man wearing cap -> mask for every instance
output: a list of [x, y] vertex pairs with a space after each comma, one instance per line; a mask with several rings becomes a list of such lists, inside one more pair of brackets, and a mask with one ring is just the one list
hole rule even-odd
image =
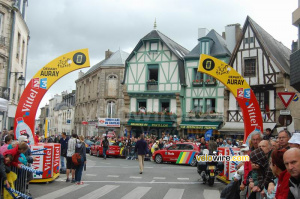
[[290, 140], [288, 141], [290, 148], [299, 148], [300, 150], [300, 133], [294, 133]]

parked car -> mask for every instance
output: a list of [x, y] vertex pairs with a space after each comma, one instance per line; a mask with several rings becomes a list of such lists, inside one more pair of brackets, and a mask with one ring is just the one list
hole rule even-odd
[[[102, 156], [103, 156], [103, 150], [102, 141], [97, 141], [96, 143], [91, 146], [90, 155], [96, 155], [97, 157]], [[120, 156], [120, 148], [117, 143], [113, 142], [109, 142], [109, 147], [106, 153], [107, 156], [118, 156], [116, 157]]]
[[94, 141], [86, 139], [85, 141], [86, 147], [86, 153], [89, 153], [92, 145], [93, 143], [94, 145]]
[[[193, 143], [176, 143], [166, 148], [159, 150], [155, 151], [152, 155], [153, 160], [157, 163], [159, 164], [165, 162], [174, 162], [176, 163], [179, 157], [181, 152], [192, 152], [188, 154], [193, 154], [193, 158], [191, 162], [190, 161], [190, 165], [195, 166], [197, 165], [196, 155], [198, 155], [200, 151], [200, 150], [199, 146]], [[194, 154], [192, 153], [195, 152]]]

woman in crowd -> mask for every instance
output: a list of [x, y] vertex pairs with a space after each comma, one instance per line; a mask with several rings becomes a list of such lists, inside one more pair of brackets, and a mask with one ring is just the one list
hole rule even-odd
[[77, 185], [81, 185], [84, 183], [81, 180], [84, 164], [86, 164], [86, 149], [84, 141], [84, 137], [85, 136], [81, 135], [79, 137], [80, 142], [77, 142], [76, 145], [75, 149], [75, 153], [79, 153], [81, 157], [81, 159], [80, 164], [76, 166], [75, 171], [75, 180]]

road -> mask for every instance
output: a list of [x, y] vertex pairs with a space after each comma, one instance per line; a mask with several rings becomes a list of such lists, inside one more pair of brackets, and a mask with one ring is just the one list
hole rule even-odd
[[83, 177], [84, 185], [76, 185], [69, 182], [65, 183], [66, 175], [62, 174], [53, 182], [46, 184], [30, 184], [29, 187], [32, 197], [36, 199], [73, 199], [77, 198], [82, 199], [95, 199], [99, 198], [114, 199], [122, 198], [127, 199], [141, 198], [146, 199], [158, 198], [165, 199], [188, 199], [192, 198], [205, 199], [211, 199], [220, 198], [220, 191], [226, 186], [217, 180], [212, 188], [200, 181], [200, 177], [196, 171], [196, 167], [192, 167], [187, 165], [179, 165], [166, 163], [162, 164], [158, 164], [148, 161], [145, 162], [144, 174], [139, 174], [138, 161], [134, 160], [128, 160], [116, 158], [108, 158], [104, 160], [98, 157], [87, 155], [87, 170], [83, 172]]

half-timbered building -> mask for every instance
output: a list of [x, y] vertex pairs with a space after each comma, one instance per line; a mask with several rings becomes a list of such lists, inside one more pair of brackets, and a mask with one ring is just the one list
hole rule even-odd
[[152, 31], [142, 38], [138, 43], [127, 59], [125, 65], [125, 70], [124, 83], [126, 88], [124, 94], [124, 103], [128, 108], [126, 118], [128, 119], [126, 132], [131, 132], [132, 136], [138, 136], [142, 133], [156, 135], [160, 137], [162, 133], [177, 134], [181, 118], [181, 109], [184, 95], [183, 88], [186, 86], [184, 64], [184, 57], [189, 51], [156, 29]]
[[[229, 64], [231, 66], [243, 76], [254, 92], [259, 103], [263, 119], [263, 132], [267, 128], [275, 129], [279, 130], [283, 128], [278, 122], [278, 118], [280, 114], [280, 110], [285, 109], [277, 94], [278, 92], [287, 91], [295, 91], [290, 85], [290, 69], [289, 58], [291, 51], [280, 42], [275, 39], [261, 27], [252, 19], [248, 16], [243, 27], [241, 36], [232, 54]], [[230, 134], [243, 134], [244, 130], [243, 115], [234, 96], [227, 90], [225, 93], [225, 101], [224, 108], [225, 124], [221, 130]], [[295, 118], [292, 124], [288, 126], [289, 130], [299, 129], [300, 125], [298, 118], [299, 118], [299, 104], [297, 107], [297, 102], [292, 102], [289, 108], [291, 111], [291, 115]]]
[[186, 85], [183, 107], [182, 124], [181, 122], [180, 126], [186, 136], [192, 137], [199, 135], [203, 136], [206, 131], [210, 129], [214, 130], [214, 134], [219, 134], [218, 130], [223, 122], [224, 104], [224, 85], [212, 77], [208, 75], [198, 72], [199, 58], [201, 54], [206, 54], [217, 58], [227, 63], [229, 61], [231, 54], [226, 45], [225, 39], [214, 30], [212, 30], [206, 35], [201, 35], [204, 37], [198, 38], [199, 42], [190, 53], [185, 56]]

